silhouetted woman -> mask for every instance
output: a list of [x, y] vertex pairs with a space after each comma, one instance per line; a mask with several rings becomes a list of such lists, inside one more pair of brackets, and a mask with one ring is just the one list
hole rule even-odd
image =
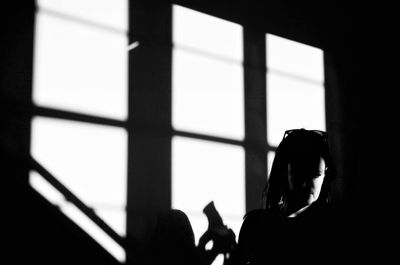
[[329, 204], [330, 184], [335, 175], [335, 171], [330, 154], [326, 133], [322, 131], [299, 129], [286, 131], [283, 138], [276, 151], [269, 178], [264, 188], [262, 196], [262, 209], [250, 211], [245, 217], [240, 232], [235, 257], [234, 264], [275, 264], [275, 262], [286, 264], [293, 262], [317, 262], [325, 265], [324, 258], [329, 259], [329, 254], [334, 245], [333, 234], [333, 216]]

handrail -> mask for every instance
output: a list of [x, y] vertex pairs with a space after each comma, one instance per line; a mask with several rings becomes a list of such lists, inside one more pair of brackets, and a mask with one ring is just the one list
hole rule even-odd
[[89, 207], [84, 203], [76, 196], [66, 187], [60, 182], [48, 171], [38, 162], [34, 158], [30, 156], [30, 161], [31, 168], [35, 170], [53, 186], [60, 192], [62, 193], [66, 200], [71, 202], [97, 225], [108, 235], [124, 249], [127, 250], [127, 245], [125, 239], [121, 236], [98, 216], [93, 209]]

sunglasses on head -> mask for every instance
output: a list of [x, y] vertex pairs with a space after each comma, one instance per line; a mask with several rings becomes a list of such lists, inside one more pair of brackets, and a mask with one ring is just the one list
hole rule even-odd
[[327, 140], [327, 133], [325, 131], [319, 130], [307, 130], [303, 128], [299, 129], [294, 129], [286, 130], [284, 134], [283, 139], [284, 139], [288, 136], [293, 133], [302, 132], [312, 132], [317, 134], [322, 137], [323, 137], [324, 140]]

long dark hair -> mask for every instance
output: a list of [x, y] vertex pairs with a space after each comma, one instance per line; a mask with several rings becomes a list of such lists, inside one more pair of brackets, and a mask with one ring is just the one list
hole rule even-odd
[[302, 128], [286, 131], [282, 140], [276, 150], [274, 159], [269, 177], [263, 190], [262, 199], [262, 206], [264, 209], [268, 209], [282, 213], [285, 209], [287, 201], [288, 181], [288, 163], [296, 159], [306, 161], [307, 158], [323, 158], [326, 164], [325, 177], [318, 200], [329, 203], [330, 197], [330, 183], [336, 175], [336, 171], [331, 156], [328, 143], [327, 132], [316, 130], [307, 130]]

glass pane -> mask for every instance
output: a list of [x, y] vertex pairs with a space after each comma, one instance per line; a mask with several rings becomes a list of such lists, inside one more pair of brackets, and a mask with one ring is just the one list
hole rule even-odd
[[83, 19], [106, 26], [121, 30], [127, 30], [128, 26], [128, 0], [38, 0], [38, 6], [47, 10], [51, 10], [70, 16]]
[[108, 221], [109, 225], [122, 235], [125, 234], [125, 211], [127, 191], [126, 192], [127, 170], [127, 135], [125, 129], [45, 118], [34, 118], [32, 122], [32, 142], [31, 151], [33, 156], [61, 182], [85, 203], [96, 210], [100, 217]]
[[203, 212], [203, 208], [211, 201], [214, 201], [215, 207], [220, 213], [225, 223], [238, 235], [242, 219], [245, 212], [244, 155], [244, 151], [242, 147], [235, 146], [185, 138], [181, 137], [174, 137], [172, 141], [172, 207], [183, 210], [190, 218], [197, 241], [207, 228], [207, 219]]
[[267, 33], [266, 38], [267, 51], [266, 55], [268, 69], [280, 71], [298, 76], [304, 78], [323, 83], [324, 79], [323, 64], [323, 51], [320, 49], [276, 36]]
[[325, 115], [324, 86], [313, 83], [299, 81], [299, 80], [270, 73], [267, 77], [267, 102], [268, 140], [269, 144], [275, 146], [279, 144], [282, 139], [285, 130], [289, 129], [298, 128], [325, 130]]
[[176, 129], [189, 131], [217, 136], [240, 139], [244, 138], [244, 114], [243, 81], [243, 70], [241, 65], [213, 59], [177, 49], [175, 49], [173, 55], [173, 114], [172, 112], [173, 125]]
[[65, 200], [64, 196], [60, 193], [50, 184], [36, 172], [32, 171], [30, 174], [29, 181], [31, 186], [45, 197], [49, 201], [55, 205], [57, 205], [64, 214], [82, 228], [118, 260], [124, 262], [126, 258], [125, 254], [125, 250], [119, 245], [102, 230], [93, 222], [87, 217], [77, 208], [72, 204]]
[[235, 60], [241, 62], [243, 57], [242, 28], [240, 25], [183, 7], [175, 5], [173, 7], [173, 40], [174, 44], [182, 45], [199, 50]]
[[125, 119], [127, 115], [127, 39], [125, 35], [112, 33], [100, 29], [71, 22], [39, 12], [37, 16], [36, 33], [34, 76], [34, 91], [33, 98], [35, 103], [39, 105], [119, 119]]

